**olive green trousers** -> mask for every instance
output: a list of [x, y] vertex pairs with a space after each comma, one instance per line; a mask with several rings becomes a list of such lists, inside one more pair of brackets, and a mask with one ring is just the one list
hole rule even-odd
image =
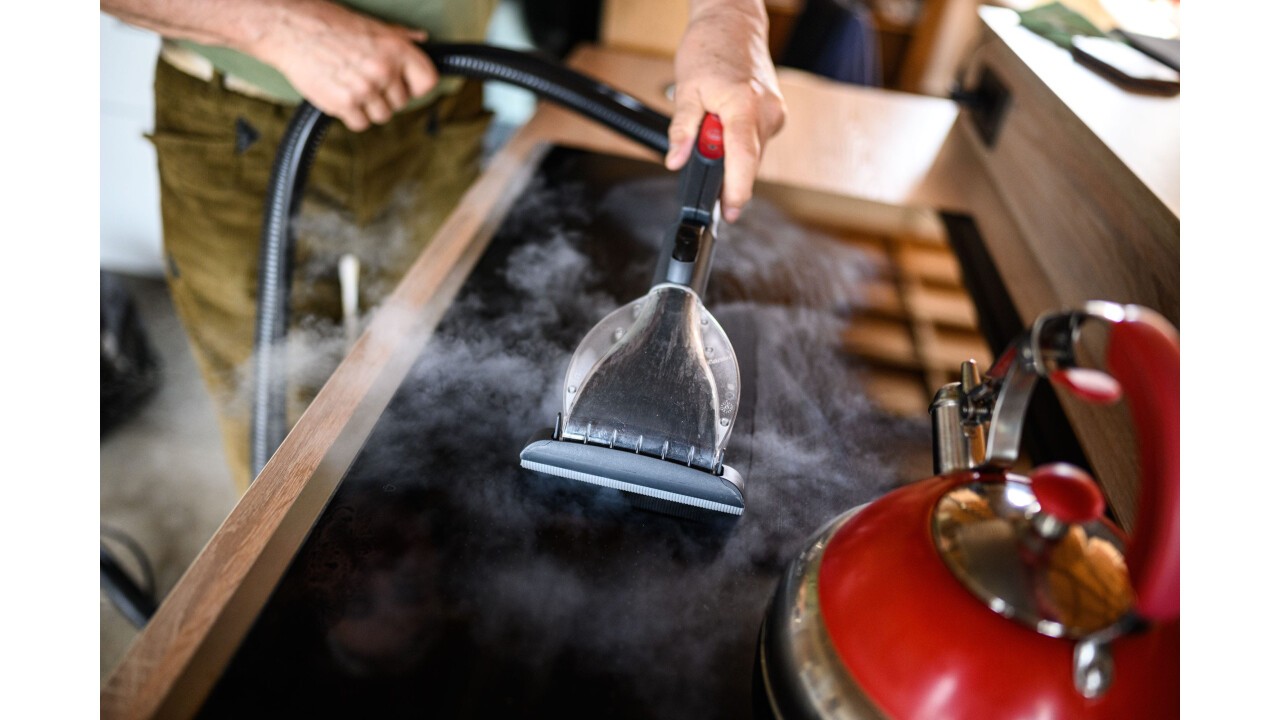
[[[252, 98], [225, 89], [219, 76], [205, 82], [159, 60], [155, 80], [155, 131], [150, 137], [157, 152], [166, 275], [175, 307], [216, 408], [233, 478], [242, 492], [251, 480], [249, 466], [250, 400], [260, 234], [268, 183], [278, 143], [295, 108]], [[301, 212], [295, 223], [297, 239], [287, 349], [290, 395], [289, 421], [294, 422], [346, 352], [338, 270], [339, 258], [352, 253], [359, 261], [359, 309], [364, 317], [390, 292], [479, 173], [483, 137], [491, 116], [483, 107], [480, 84], [468, 82], [461, 90], [360, 133], [349, 132], [338, 120], [331, 123], [311, 170]]]

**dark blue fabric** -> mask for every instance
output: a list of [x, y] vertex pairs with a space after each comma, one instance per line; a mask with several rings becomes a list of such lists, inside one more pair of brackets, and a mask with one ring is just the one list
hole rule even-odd
[[779, 64], [807, 71], [839, 81], [859, 85], [878, 86], [882, 84], [878, 42], [873, 15], [863, 3], [852, 0], [809, 0], [797, 20]]

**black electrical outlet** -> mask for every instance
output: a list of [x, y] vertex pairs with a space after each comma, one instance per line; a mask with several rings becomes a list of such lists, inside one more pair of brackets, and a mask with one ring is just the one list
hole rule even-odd
[[989, 67], [985, 66], [981, 70], [976, 84], [973, 88], [958, 90], [952, 93], [952, 99], [968, 109], [976, 130], [987, 147], [993, 147], [998, 136], [1010, 102], [1010, 94], [1006, 86]]

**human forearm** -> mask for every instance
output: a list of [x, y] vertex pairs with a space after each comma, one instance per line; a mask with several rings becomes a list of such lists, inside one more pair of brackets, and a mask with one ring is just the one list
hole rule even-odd
[[100, 6], [102, 11], [133, 25], [153, 31], [166, 37], [228, 47], [251, 54], [286, 12], [304, 13], [314, 11], [317, 0], [220, 0], [216, 2], [197, 0], [101, 0]]
[[438, 79], [434, 68], [414, 44], [427, 38], [424, 32], [386, 23], [325, 0], [220, 0], [214, 3], [197, 0], [102, 0], [102, 10], [134, 24], [169, 37], [234, 48], [274, 67], [286, 76], [300, 94], [326, 113], [338, 117], [352, 130], [362, 130], [371, 123], [385, 122], [411, 98], [426, 94]]
[[768, 20], [762, 0], [690, 0], [690, 14], [691, 22], [708, 14], [725, 13], [734, 13], [758, 26], [761, 31], [767, 34]]
[[768, 20], [761, 0], [691, 0], [689, 24], [675, 58], [676, 105], [670, 132], [670, 149], [666, 165], [674, 170], [687, 160], [703, 114], [713, 112], [720, 116], [724, 127], [725, 149], [725, 178], [722, 196], [725, 219], [734, 221], [751, 196], [753, 183], [766, 142], [781, 129], [785, 119], [785, 108], [768, 48]]

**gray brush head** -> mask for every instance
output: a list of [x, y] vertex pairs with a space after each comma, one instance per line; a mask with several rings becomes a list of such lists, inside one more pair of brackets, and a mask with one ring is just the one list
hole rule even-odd
[[727, 466], [722, 466], [722, 474], [718, 475], [682, 464], [629, 451], [582, 443], [552, 439], [549, 434], [533, 439], [521, 452], [521, 466], [530, 470], [615, 489], [665, 502], [733, 515], [741, 515], [746, 507], [740, 474]]

